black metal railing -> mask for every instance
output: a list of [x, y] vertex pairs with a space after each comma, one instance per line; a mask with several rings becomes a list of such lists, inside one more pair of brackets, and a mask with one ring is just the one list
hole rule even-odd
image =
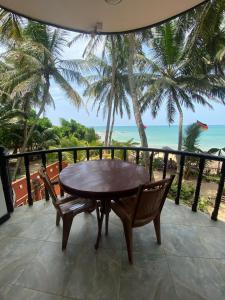
[[[193, 202], [192, 210], [196, 212], [198, 207], [199, 198], [203, 176], [203, 174], [207, 161], [214, 161], [221, 162], [220, 181], [219, 179], [217, 194], [216, 193], [214, 208], [211, 217], [213, 220], [217, 220], [218, 213], [223, 193], [225, 177], [225, 157], [221, 157], [212, 155], [188, 152], [165, 149], [152, 148], [134, 147], [115, 147], [112, 146], [108, 147], [74, 147], [57, 149], [43, 150], [8, 155], [3, 151], [0, 152], [0, 161], [3, 174], [6, 174], [3, 181], [4, 189], [10, 189], [10, 180], [8, 176], [9, 171], [8, 168], [10, 160], [14, 159], [23, 158], [25, 170], [29, 205], [33, 204], [31, 183], [30, 178], [30, 158], [35, 155], [40, 157], [42, 163], [45, 167], [47, 163], [47, 156], [52, 153], [57, 154], [57, 159], [59, 166], [59, 171], [62, 171], [63, 153], [70, 152], [72, 155], [74, 164], [78, 162], [78, 155], [81, 150], [85, 155], [85, 159], [89, 161], [92, 157], [91, 152], [98, 153], [97, 159], [103, 159], [103, 151], [107, 151], [107, 158], [116, 159], [116, 152], [121, 151], [121, 159], [125, 160], [125, 161], [129, 159], [128, 151], [132, 152], [133, 156], [132, 157], [134, 163], [139, 164], [143, 163], [144, 159], [143, 153], [149, 153], [149, 170], [150, 182], [153, 177], [153, 166], [155, 154], [159, 153], [163, 154], [163, 159], [162, 178], [166, 178], [168, 167], [168, 163], [169, 155], [176, 155], [178, 164], [177, 173], [177, 191], [175, 199], [175, 203], [179, 205], [182, 186], [184, 171], [185, 161], [190, 158], [197, 159], [199, 162], [197, 180]], [[46, 200], [50, 199], [46, 191]], [[63, 191], [61, 191], [62, 195]]]

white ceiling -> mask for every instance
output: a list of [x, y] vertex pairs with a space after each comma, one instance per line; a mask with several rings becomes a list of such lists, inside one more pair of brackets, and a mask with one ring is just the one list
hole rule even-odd
[[102, 28], [98, 27], [98, 31], [106, 33], [115, 32], [123, 32], [137, 29], [156, 24], [175, 16], [205, 1], [203, 0], [122, 0], [120, 4], [116, 5], [111, 5], [106, 3], [105, 0], [0, 0], [0, 6], [36, 20], [42, 21], [51, 24], [61, 27], [77, 31], [88, 32], [94, 32], [97, 23], [102, 23]]

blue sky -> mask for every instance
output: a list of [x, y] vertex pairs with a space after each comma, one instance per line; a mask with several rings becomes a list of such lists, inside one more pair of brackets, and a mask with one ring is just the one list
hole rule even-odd
[[[53, 97], [55, 104], [55, 110], [53, 107], [49, 107], [46, 109], [45, 116], [49, 117], [53, 123], [58, 126], [60, 118], [70, 119], [74, 119], [79, 122], [85, 125], [90, 127], [95, 126], [100, 126], [105, 125], [106, 121], [104, 120], [100, 111], [98, 118], [96, 115], [96, 111], [92, 109], [92, 101], [90, 98], [87, 104], [87, 110], [80, 108], [79, 111], [70, 103], [66, 96], [60, 88], [53, 82], [51, 82], [51, 93]], [[210, 125], [214, 124], [219, 125], [225, 124], [225, 106], [218, 104], [213, 104], [215, 110], [211, 110], [206, 107], [203, 107], [199, 105], [195, 105], [195, 113], [189, 110], [184, 109], [184, 124], [189, 124], [196, 121], [197, 119], [201, 121]], [[149, 125], [167, 125], [166, 110], [165, 106], [163, 105], [156, 119], [153, 119], [149, 111], [143, 114], [143, 118], [144, 124]], [[81, 58], [85, 45], [85, 41], [80, 41], [70, 47], [72, 48], [65, 47], [63, 55], [65, 59], [70, 59]], [[133, 116], [130, 120], [124, 115], [123, 119], [117, 117], [114, 125], [131, 125], [135, 125], [135, 121]], [[74, 87], [80, 94], [82, 97], [82, 88], [72, 84]], [[177, 116], [174, 124], [176, 125], [178, 121], [178, 116]], [[74, 32], [69, 34], [71, 38], [74, 36]], [[84, 103], [88, 100], [84, 98]], [[97, 51], [101, 51], [100, 47]]]

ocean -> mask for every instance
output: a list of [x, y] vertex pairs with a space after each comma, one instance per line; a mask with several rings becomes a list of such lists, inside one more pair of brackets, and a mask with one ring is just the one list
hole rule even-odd
[[[178, 126], [174, 125], [169, 127], [165, 125], [161, 126], [147, 126], [146, 131], [149, 147], [163, 148], [164, 147], [170, 147], [177, 150], [178, 134]], [[209, 125], [209, 129], [205, 131], [202, 131], [199, 141], [199, 146], [202, 150], [206, 151], [212, 148], [221, 148], [225, 147], [225, 125]], [[137, 127], [135, 126], [114, 126], [113, 139], [120, 141], [127, 141], [132, 138], [135, 142], [140, 143]], [[105, 126], [96, 126], [95, 129], [97, 134], [99, 134], [103, 140], [105, 133]], [[188, 126], [184, 126], [184, 134], [185, 132], [185, 128]]]

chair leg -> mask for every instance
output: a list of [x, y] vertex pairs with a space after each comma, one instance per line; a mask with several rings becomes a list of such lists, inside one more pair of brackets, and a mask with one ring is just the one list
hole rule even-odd
[[128, 257], [130, 264], [133, 264], [133, 244], [132, 231], [132, 227], [129, 225], [131, 224], [123, 223], [124, 232], [126, 241]]
[[60, 220], [60, 215], [58, 211], [56, 214], [56, 226], [59, 226]]
[[71, 226], [73, 221], [73, 217], [75, 216], [71, 215], [73, 216], [69, 215], [71, 216], [64, 216], [63, 219], [63, 229], [62, 246], [62, 250], [65, 250], [67, 245], [68, 239], [70, 232]]
[[96, 206], [96, 213], [97, 219], [98, 229], [99, 231], [100, 223], [100, 215], [99, 208], [100, 207]]
[[155, 231], [157, 239], [157, 242], [160, 246], [161, 242], [161, 238], [160, 223], [160, 215], [158, 215], [153, 221], [154, 223]]

